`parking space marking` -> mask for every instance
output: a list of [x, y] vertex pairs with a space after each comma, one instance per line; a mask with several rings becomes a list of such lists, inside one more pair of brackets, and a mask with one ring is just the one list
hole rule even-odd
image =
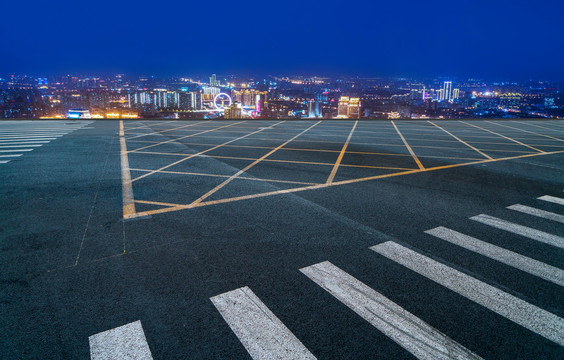
[[502, 263], [559, 285], [564, 287], [564, 271], [555, 267], [536, 260], [472, 237], [441, 226], [424, 232], [448, 242]]
[[331, 184], [338, 170], [340, 164], [342, 160], [349, 143], [358, 123], [356, 120], [349, 134], [347, 139], [340, 152], [337, 160], [335, 163], [333, 168], [326, 182], [327, 184]]
[[466, 274], [394, 242], [390, 241], [369, 248], [377, 253], [457, 293], [535, 333], [564, 347], [564, 319], [479, 280]]
[[211, 301], [254, 360], [268, 360], [275, 359], [286, 360], [296, 359], [311, 360], [316, 359], [302, 343], [248, 287], [244, 287], [210, 298]]
[[128, 219], [135, 216], [135, 206], [131, 175], [130, 171], [127, 147], [126, 143], [124, 125], [123, 120], [120, 120], [119, 128], [120, 148], [121, 169], [122, 183], [123, 212], [124, 219]]
[[480, 154], [488, 159], [492, 159], [493, 158], [489, 156], [473, 146], [462, 140], [450, 132], [446, 130], [438, 125], [430, 121], [427, 121], [431, 124], [437, 127], [457, 140], [465, 145], [469, 147]]
[[140, 321], [136, 321], [131, 323], [109, 330], [90, 336], [89, 340], [91, 360], [154, 360], [150, 350]]
[[300, 269], [301, 272], [329, 293], [399, 345], [419, 359], [433, 360], [438, 359], [481, 359], [481, 358], [444, 334], [426, 323], [381, 294], [334, 265], [327, 261]]
[[513, 127], [511, 126], [500, 124], [496, 122], [490, 121], [487, 122], [490, 123], [500, 126], [513, 129], [519, 131], [529, 133], [536, 135], [541, 136], [555, 140], [559, 141], [564, 142], [564, 139], [558, 138], [551, 136], [535, 132], [518, 128]]
[[237, 124], [245, 122], [246, 121], [242, 121], [230, 124], [211, 129], [198, 132], [197, 133], [188, 135], [173, 139], [164, 141], [151, 145], [150, 145], [132, 150], [129, 150], [128, 153], [134, 152], [142, 150], [160, 145], [178, 141], [179, 140], [196, 136], [206, 133], [218, 130], [219, 129], [236, 125]]
[[[144, 174], [132, 180], [136, 181], [153, 174], [166, 169], [183, 162], [192, 158], [196, 156], [206, 154], [206, 153], [238, 140], [240, 140], [259, 132], [266, 130], [268, 128], [264, 128], [240, 137], [212, 147], [203, 151], [193, 154], [187, 156], [179, 160], [148, 173]], [[282, 121], [272, 125], [272, 127], [284, 122]], [[234, 124], [224, 126], [224, 127], [234, 125]], [[170, 140], [173, 141], [175, 140]]]
[[399, 135], [403, 142], [406, 147], [412, 156], [417, 165], [418, 165], [419, 169], [423, 170], [425, 169], [419, 160], [417, 156], [412, 149], [405, 139], [404, 137], [394, 122], [395, 121], [391, 121], [391, 122], [395, 129], [398, 135]]
[[473, 124], [468, 123], [464, 121], [460, 121], [461, 123], [480, 129], [496, 135], [521, 145], [528, 148], [532, 149], [538, 152], [542, 153], [545, 152], [529, 145], [523, 143], [519, 141], [514, 139], [498, 133], [481, 127]]
[[547, 244], [564, 249], [564, 238], [556, 235], [551, 234], [535, 229], [514, 223], [488, 215], [482, 214], [470, 218], [470, 219], [493, 227], [519, 235]]
[[245, 167], [217, 186], [213, 189], [209, 191], [196, 200], [191, 204], [193, 206], [197, 205], [210, 196], [219, 190], [239, 176], [247, 171], [275, 152], [289, 143], [300, 136], [304, 134], [311, 129], [323, 121], [319, 121], [314, 124], [293, 137], [261, 157]]

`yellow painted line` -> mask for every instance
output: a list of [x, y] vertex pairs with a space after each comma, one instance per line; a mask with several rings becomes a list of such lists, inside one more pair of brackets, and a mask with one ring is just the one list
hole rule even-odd
[[213, 189], [209, 191], [191, 204], [195, 206], [219, 190], [239, 176], [272, 154], [292, 141], [308, 131], [323, 121], [319, 121], [314, 124], [293, 137], [261, 157], [237, 172], [237, 173], [233, 175], [222, 183], [217, 186]]
[[399, 130], [394, 121], [391, 121], [392, 124], [396, 130], [396, 131], [401, 138], [405, 145], [408, 150], [417, 164], [420, 169], [425, 169], [416, 155]]
[[473, 124], [468, 123], [463, 121], [458, 121], [460, 122], [473, 127], [489, 132], [496, 135], [504, 138], [521, 145], [542, 153], [544, 153], [544, 151], [540, 150], [529, 145], [523, 143], [519, 141], [506, 136], [490, 130], [488, 129], [483, 128]]
[[351, 138], [353, 134], [358, 123], [358, 119], [354, 124], [342, 149], [341, 150], [338, 158], [334, 165], [334, 166], [326, 182], [327, 184], [331, 184], [338, 170], [340, 164], [343, 158]]
[[210, 132], [223, 128], [235, 125], [246, 121], [241, 121], [236, 123], [235, 123], [203, 131], [199, 132], [198, 133], [184, 136], [165, 141], [155, 144], [147, 146], [133, 150], [128, 151], [130, 152], [134, 152], [148, 148], [168, 143], [191, 137]]
[[440, 126], [430, 121], [427, 121], [431, 124], [435, 126], [451, 136], [465, 145], [469, 147], [488, 159], [492, 159], [493, 158], [484, 153], [478, 149], [462, 140], [450, 132], [446, 130]]
[[562, 139], [547, 135], [531, 131], [521, 129], [506, 125], [503, 125], [496, 122], [490, 121], [487, 122], [500, 126], [516, 130], [523, 132], [530, 133], [536, 135], [545, 137], [550, 138], [554, 140], [564, 142], [564, 139]]
[[[331, 166], [335, 165], [332, 163], [312, 162], [302, 161], [284, 160], [274, 159], [263, 159], [262, 162], [277, 162], [284, 163], [301, 164], [312, 165]], [[366, 165], [342, 164], [339, 166], [346, 167], [351, 167], [373, 169], [379, 169], [402, 170], [414, 170], [409, 168], [395, 167], [372, 166]], [[225, 159], [241, 160], [248, 161], [255, 161], [259, 159], [254, 158], [238, 157], [215, 155], [193, 154], [192, 157], [201, 157]], [[168, 153], [145, 152], [141, 152], [139, 154], [169, 155], [174, 156], [184, 156], [184, 154]], [[158, 170], [152, 170], [150, 171], [158, 172]], [[476, 159], [468, 159], [471, 160], [478, 160]], [[134, 182], [137, 178], [133, 180]]]
[[[314, 185], [318, 183], [305, 182], [282, 180], [262, 178], [238, 177], [238, 179], [255, 181], [272, 182], [293, 184], [310, 185]], [[201, 176], [214, 177], [229, 178], [231, 175], [210, 174], [206, 173], [184, 172], [178, 171], [170, 171], [165, 170], [157, 172], [161, 173], [174, 174], [184, 175]], [[141, 169], [133, 169], [133, 168], [129, 170], [136, 171], [146, 172], [150, 172], [153, 170]]]
[[[146, 127], [148, 127], [148, 125], [145, 125], [149, 122], [140, 122], [144, 125], [136, 127], [127, 129], [124, 130], [128, 132], [130, 132], [129, 131]], [[166, 123], [172, 123], [177, 121], [175, 120], [167, 120], [169, 121], [162, 122], [155, 124], [149, 124], [154, 126], [159, 125]]]
[[121, 167], [122, 187], [123, 209], [123, 218], [126, 219], [130, 218], [135, 217], [135, 208], [131, 177], [130, 173], [128, 157], [125, 136], [123, 121], [124, 120], [120, 120], [120, 128], [119, 132], [120, 138], [120, 147]]
[[166, 132], [179, 130], [184, 128], [189, 127], [195, 126], [202, 123], [211, 122], [209, 121], [203, 121], [192, 124], [186, 125], [170, 129], [155, 131], [151, 133], [137, 135], [137, 136], [130, 137], [126, 140], [130, 140], [146, 136], [157, 135], [161, 135]]
[[204, 206], [213, 205], [264, 197], [276, 195], [292, 193], [302, 191], [311, 190], [329, 187], [368, 181], [417, 173], [428, 172], [459, 167], [486, 163], [510, 160], [524, 158], [555, 154], [564, 153], [564, 150], [551, 152], [534, 153], [509, 157], [493, 159], [487, 159], [464, 163], [447, 165], [424, 169], [418, 169], [407, 171], [361, 178], [334, 182], [331, 184], [323, 184], [275, 191], [255, 194], [203, 202], [197, 204], [181, 205], [169, 208], [149, 211], [137, 214], [137, 216], [143, 216], [163, 213]]
[[235, 139], [233, 139], [223, 144], [217, 145], [211, 148], [192, 155], [186, 157], [170, 164], [153, 171], [145, 174], [134, 179], [133, 182], [143, 178], [151, 175], [159, 171], [165, 170], [170, 167], [185, 161], [196, 156], [202, 155], [213, 150], [235, 141], [242, 139], [246, 137], [265, 130], [273, 127], [284, 122], [285, 121], [281, 121], [268, 127], [263, 128], [256, 131]]

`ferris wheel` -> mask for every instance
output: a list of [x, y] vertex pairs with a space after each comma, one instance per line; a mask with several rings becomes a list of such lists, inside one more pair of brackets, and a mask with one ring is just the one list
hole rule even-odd
[[228, 94], [224, 93], [220, 93], [215, 96], [213, 103], [214, 105], [217, 109], [223, 109], [227, 106], [231, 106], [232, 104], [232, 100], [230, 96]]

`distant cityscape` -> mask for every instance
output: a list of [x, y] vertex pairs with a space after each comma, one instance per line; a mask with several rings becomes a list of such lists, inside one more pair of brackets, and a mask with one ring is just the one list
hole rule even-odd
[[430, 119], [487, 118], [564, 118], [564, 100], [561, 96], [562, 83], [532, 81], [520, 82], [490, 82], [478, 79], [452, 79], [446, 78], [424, 79], [400, 78], [343, 78], [288, 76], [272, 76], [256, 78], [244, 78], [234, 75], [222, 76], [169, 78], [148, 76], [130, 76], [120, 74], [112, 76], [69, 75], [54, 77], [37, 77], [25, 75], [0, 75], [0, 118], [13, 119], [85, 118], [96, 119], [149, 119], [154, 118], [177, 119], [239, 119], [243, 118], [280, 119], [322, 118], [327, 119]]

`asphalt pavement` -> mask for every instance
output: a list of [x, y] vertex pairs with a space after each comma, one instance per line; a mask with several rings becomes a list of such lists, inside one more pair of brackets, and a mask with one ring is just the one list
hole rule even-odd
[[369, 121], [312, 119], [299, 121], [230, 120], [218, 121], [0, 121], [0, 330], [0, 358], [9, 359], [277, 359], [564, 359], [564, 122], [548, 120], [506, 121]]

